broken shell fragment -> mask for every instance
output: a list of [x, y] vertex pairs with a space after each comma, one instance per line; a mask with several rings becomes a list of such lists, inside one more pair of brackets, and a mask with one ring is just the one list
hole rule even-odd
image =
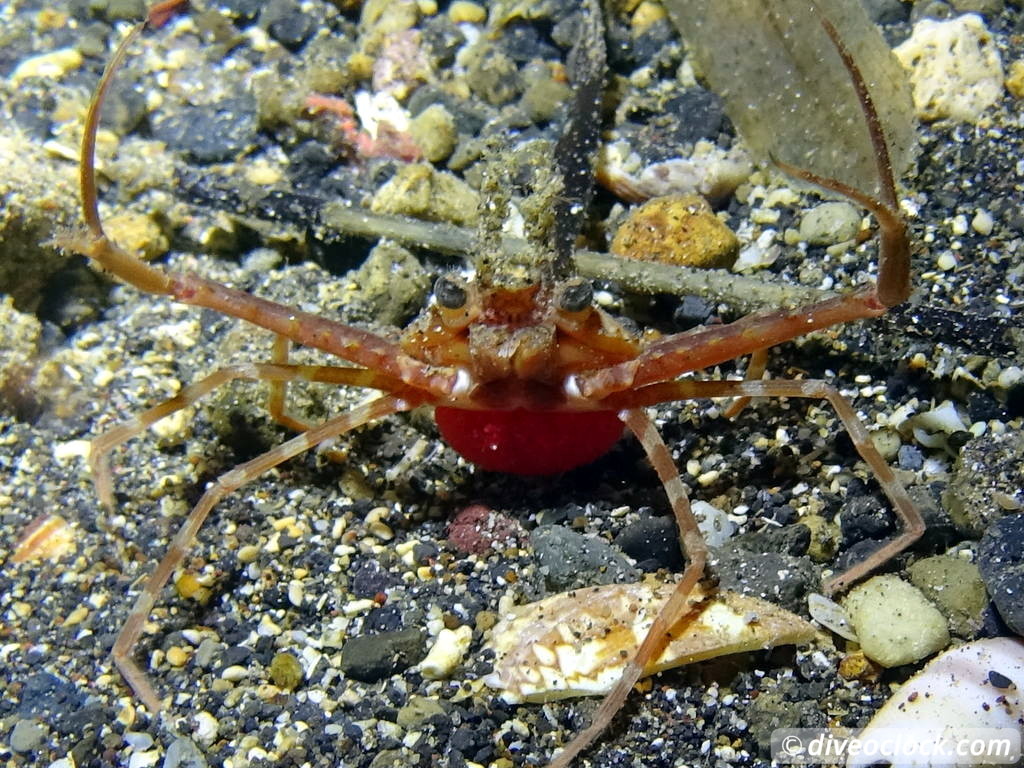
[[11, 562], [18, 563], [45, 560], [56, 562], [75, 549], [74, 531], [64, 518], [58, 515], [40, 515], [29, 524], [15, 547]]
[[972, 750], [947, 753], [934, 751], [935, 745], [948, 745], [951, 750], [960, 745], [974, 745], [983, 740], [1016, 737], [1016, 750], [1019, 757], [1021, 728], [1024, 721], [1024, 640], [1004, 637], [974, 641], [948, 651], [935, 658], [898, 690], [873, 717], [859, 737], [863, 752], [849, 757], [847, 768], [861, 768], [882, 760], [895, 767], [990, 764], [997, 762], [990, 753], [974, 755]]
[[[502, 697], [509, 702], [546, 701], [575, 696], [606, 694], [617, 681], [676, 585], [649, 579], [639, 583], [606, 585], [570, 591], [514, 609], [494, 627], [487, 645], [495, 654], [494, 671], [483, 680], [488, 686], [502, 691]], [[673, 637], [660, 657], [644, 671], [648, 675], [696, 661], [734, 653], [810, 641], [816, 628], [799, 617], [766, 601], [727, 592], [708, 595], [698, 587], [689, 598], [693, 609], [673, 627]]]

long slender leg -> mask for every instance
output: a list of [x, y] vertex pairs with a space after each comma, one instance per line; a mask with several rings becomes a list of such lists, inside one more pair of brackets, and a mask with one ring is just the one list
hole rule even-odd
[[659, 657], [672, 638], [671, 629], [684, 617], [691, 607], [688, 598], [703, 574], [707, 558], [707, 548], [691, 510], [687, 495], [672, 457], [651, 420], [641, 407], [621, 411], [619, 417], [639, 440], [665, 489], [679, 529], [681, 549], [688, 562], [680, 580], [659, 613], [634, 656], [626, 666], [620, 679], [606, 696], [595, 713], [590, 725], [573, 739], [550, 764], [548, 768], [565, 768], [604, 731], [648, 666]]
[[[314, 424], [302, 419], [295, 417], [288, 413], [286, 401], [288, 380], [273, 380], [269, 382], [268, 409], [270, 417], [277, 423], [286, 428], [298, 432], [302, 432], [312, 428]], [[271, 359], [274, 364], [288, 365], [291, 342], [288, 338], [277, 335], [274, 340]], [[336, 463], [343, 463], [347, 458], [346, 452], [333, 447], [322, 446], [319, 450], [319, 454]]]
[[[268, 403], [268, 410], [271, 417], [279, 424], [287, 428], [297, 431], [307, 431], [311, 425], [288, 414], [286, 406], [287, 381], [276, 380], [269, 382]], [[289, 361], [290, 340], [280, 335], [274, 337], [271, 360], [274, 364], [287, 365]]]
[[[760, 380], [763, 376], [767, 367], [768, 359], [768, 348], [754, 351], [751, 355], [745, 375], [743, 379], [753, 381]], [[736, 398], [722, 413], [725, 418], [732, 419], [736, 417], [749, 405], [752, 398], [745, 396]]]
[[191, 546], [200, 527], [210, 511], [223, 497], [272, 468], [328, 439], [333, 438], [368, 422], [411, 407], [409, 403], [395, 396], [383, 396], [360, 407], [326, 422], [249, 461], [239, 465], [221, 476], [209, 486], [181, 527], [168, 550], [148, 579], [132, 611], [125, 622], [113, 646], [112, 655], [115, 664], [130, 687], [153, 714], [159, 713], [162, 705], [161, 701], [146, 675], [131, 657], [131, 652], [162, 589]]
[[903, 525], [903, 532], [873, 553], [867, 558], [825, 584], [823, 589], [830, 594], [840, 591], [862, 578], [914, 543], [924, 533], [925, 525], [921, 514], [892, 470], [874, 446], [869, 433], [848, 400], [831, 385], [820, 380], [792, 381], [779, 380], [763, 381], [697, 381], [686, 380], [652, 385], [629, 394], [609, 398], [605, 401], [609, 407], [620, 408], [635, 407], [673, 400], [743, 396], [762, 397], [789, 397], [827, 400], [833, 407], [861, 457], [868, 465], [880, 486], [891, 502]]
[[[149, 409], [114, 427], [92, 441], [90, 448], [89, 462], [97, 493], [103, 505], [112, 510], [114, 504], [113, 489], [108, 455], [113, 449], [143, 432], [155, 422], [190, 405], [219, 387], [235, 379], [261, 380], [273, 382], [297, 380], [367, 387], [393, 391], [401, 387], [393, 379], [363, 369], [339, 367], [265, 364], [240, 364], [219, 369], [195, 383], [184, 388], [175, 396]], [[310, 428], [305, 426], [300, 431]]]

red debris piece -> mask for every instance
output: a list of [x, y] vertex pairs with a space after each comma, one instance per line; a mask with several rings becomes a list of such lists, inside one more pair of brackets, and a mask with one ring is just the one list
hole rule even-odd
[[462, 510], [448, 526], [448, 541], [456, 550], [469, 554], [485, 555], [488, 550], [516, 546], [526, 536], [526, 532], [517, 520], [494, 510], [482, 504], [473, 504]]

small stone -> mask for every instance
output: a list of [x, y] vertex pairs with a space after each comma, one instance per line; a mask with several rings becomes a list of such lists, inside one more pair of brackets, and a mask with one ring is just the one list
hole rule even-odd
[[180, 111], [165, 115], [157, 115], [152, 124], [153, 138], [165, 142], [170, 149], [184, 152], [197, 162], [208, 163], [229, 161], [254, 146], [258, 138], [258, 123], [256, 101], [250, 96], [237, 96], [209, 105], [185, 107]]
[[676, 572], [681, 570], [684, 564], [679, 544], [679, 534], [672, 516], [642, 516], [639, 520], [626, 526], [615, 538], [614, 542], [622, 551], [637, 561], [637, 567], [646, 572], [654, 572], [661, 568]]
[[617, 255], [628, 258], [702, 268], [731, 268], [739, 251], [739, 240], [717, 217], [703, 198], [696, 195], [673, 195], [653, 199], [634, 209], [618, 229], [609, 249]]
[[697, 521], [697, 525], [708, 546], [717, 548], [723, 545], [732, 535], [736, 531], [736, 526], [729, 519], [726, 513], [706, 502], [700, 500], [691, 501], [691, 509]]
[[269, 678], [278, 688], [289, 691], [294, 689], [302, 682], [304, 675], [301, 663], [294, 655], [288, 652], [278, 652], [272, 659], [269, 671]]
[[469, 2], [466, 0], [456, 0], [448, 6], [448, 15], [451, 21], [456, 24], [463, 23], [482, 24], [486, 22], [487, 18], [487, 12], [484, 7], [474, 2]]
[[1005, 84], [1007, 89], [1015, 98], [1020, 99], [1024, 98], [1024, 59], [1019, 59], [1014, 61], [1010, 64], [1009, 71]]
[[9, 735], [9, 744], [12, 751], [23, 754], [31, 752], [41, 746], [46, 736], [46, 729], [39, 723], [33, 720], [24, 719], [16, 721]]
[[313, 17], [294, 8], [288, 7], [269, 23], [267, 30], [272, 38], [288, 49], [294, 51], [301, 47], [314, 32], [317, 24]]
[[891, 429], [879, 429], [871, 432], [871, 438], [872, 442], [883, 458], [886, 462], [890, 462], [897, 457], [902, 441], [898, 433]]
[[188, 650], [179, 646], [173, 646], [167, 650], [165, 658], [170, 665], [176, 667], [182, 667], [187, 663], [191, 655]]
[[344, 645], [342, 651], [341, 669], [348, 677], [365, 682], [376, 682], [419, 663], [425, 655], [424, 642], [424, 635], [420, 630], [410, 629], [369, 635], [362, 635], [351, 638]]
[[951, 630], [958, 636], [972, 638], [981, 626], [988, 599], [984, 583], [977, 565], [957, 557], [940, 555], [916, 561], [907, 571], [911, 581], [917, 587], [947, 616]]
[[721, 588], [769, 601], [793, 611], [804, 611], [808, 593], [818, 589], [818, 578], [809, 558], [792, 556], [775, 552], [751, 552], [733, 541], [715, 554], [714, 569], [719, 574]]
[[466, 79], [473, 93], [493, 107], [499, 107], [515, 99], [522, 87], [516, 63], [506, 54], [490, 46], [477, 51], [475, 58], [468, 68]]
[[223, 669], [220, 676], [222, 679], [231, 682], [238, 682], [247, 678], [249, 674], [248, 670], [244, 667], [240, 665], [232, 665]]
[[687, 330], [706, 323], [714, 311], [712, 304], [702, 297], [693, 295], [687, 295], [682, 297], [679, 304], [673, 314], [673, 322], [679, 330]]
[[823, 563], [832, 561], [838, 548], [842, 533], [837, 525], [820, 515], [811, 514], [800, 517], [800, 521], [810, 532], [810, 541], [808, 547], [807, 554], [814, 562]]
[[922, 469], [924, 464], [924, 456], [917, 446], [903, 445], [898, 449], [898, 462], [901, 469], [912, 471], [918, 471]]
[[411, 696], [407, 704], [398, 711], [396, 723], [407, 730], [416, 730], [428, 722], [431, 718], [436, 716], [447, 717], [447, 713], [440, 703], [435, 699], [419, 696]]
[[950, 639], [945, 618], [920, 590], [895, 575], [875, 576], [864, 584], [853, 589], [842, 604], [859, 639], [865, 655], [884, 667], [893, 667], [918, 661], [947, 647]]
[[16, 86], [29, 78], [58, 79], [71, 72], [78, 69], [83, 63], [83, 55], [75, 48], [64, 48], [35, 56], [20, 62], [9, 76], [10, 85]]
[[862, 651], [857, 651], [844, 657], [840, 662], [838, 669], [839, 675], [847, 680], [873, 681], [878, 678], [881, 670], [878, 665], [874, 664]]
[[195, 654], [195, 662], [197, 666], [203, 669], [209, 669], [223, 649], [223, 645], [212, 638], [206, 637], [199, 644]]
[[192, 740], [186, 737], [178, 737], [168, 746], [162, 768], [208, 768], [208, 763], [203, 753]]
[[184, 572], [175, 582], [175, 587], [180, 597], [195, 600], [201, 604], [205, 603], [211, 595], [210, 589], [201, 583], [198, 577], [194, 573]]
[[483, 555], [493, 550], [499, 550], [518, 545], [526, 536], [526, 532], [517, 520], [481, 504], [472, 504], [460, 511], [449, 525], [447, 532], [448, 543], [458, 551], [469, 554]]
[[991, 214], [987, 211], [978, 209], [971, 221], [971, 226], [974, 231], [984, 236], [990, 235], [994, 228], [994, 220]]
[[595, 536], [586, 536], [559, 525], [543, 525], [535, 528], [530, 537], [539, 573], [543, 576], [545, 589], [551, 594], [574, 588], [596, 584], [607, 584], [624, 581], [634, 581], [640, 578], [640, 572], [630, 565], [625, 556], [602, 539]]
[[653, 24], [661, 20], [666, 18], [666, 10], [660, 2], [653, 2], [650, 0], [643, 0], [636, 8], [630, 18], [632, 32], [634, 36], [639, 36]]
[[128, 731], [124, 735], [125, 743], [130, 746], [133, 750], [142, 751], [150, 749], [154, 743], [153, 737], [149, 734], [144, 732]]
[[853, 240], [861, 229], [861, 214], [859, 209], [847, 202], [827, 202], [816, 206], [805, 213], [801, 220], [799, 228], [800, 239], [811, 245], [831, 245]]
[[1024, 582], [1024, 514], [1010, 514], [992, 523], [983, 535], [978, 552], [978, 566], [986, 587], [1000, 615], [1010, 629], [1019, 635], [1024, 635]]
[[1008, 430], [1000, 434], [991, 434], [983, 440], [972, 440], [961, 449], [942, 499], [943, 505], [958, 528], [974, 538], [980, 537], [994, 521], [1004, 516], [1007, 508], [999, 499], [1013, 500], [1012, 505], [1024, 505], [1024, 434], [1019, 430]]
[[1003, 89], [1003, 73], [1001, 59], [994, 40], [981, 18], [973, 13], [942, 21], [923, 19], [915, 24], [911, 37], [892, 51], [910, 73], [915, 111], [920, 120], [931, 121], [946, 118], [962, 122], [978, 122], [985, 110], [1001, 97]]
[[551, 120], [562, 106], [571, 100], [572, 94], [571, 88], [565, 83], [555, 79], [547, 65], [537, 68], [532, 68], [536, 75], [532, 77], [524, 76], [527, 81], [521, 101], [531, 121], [538, 123], [543, 123]]
[[104, 227], [115, 242], [130, 253], [146, 261], [150, 261], [166, 253], [169, 247], [169, 242], [160, 227], [151, 216], [132, 212], [123, 212], [104, 218]]
[[422, 308], [430, 288], [430, 280], [420, 261], [408, 250], [391, 241], [383, 240], [375, 246], [361, 265], [346, 274], [346, 282], [354, 287], [350, 298], [346, 295], [346, 305], [364, 311], [377, 322], [401, 327]]
[[442, 104], [433, 104], [422, 111], [411, 120], [409, 126], [409, 133], [421, 151], [424, 159], [432, 163], [443, 163], [452, 153], [458, 141], [458, 135], [454, 116]]
[[149, 751], [134, 751], [129, 758], [128, 764], [127, 768], [150, 768], [159, 762], [161, 755], [159, 750], [151, 750]]
[[194, 716], [195, 728], [194, 735], [197, 741], [201, 744], [207, 745], [211, 744], [216, 740], [218, 733], [220, 724], [217, 718], [207, 711], [201, 711]]

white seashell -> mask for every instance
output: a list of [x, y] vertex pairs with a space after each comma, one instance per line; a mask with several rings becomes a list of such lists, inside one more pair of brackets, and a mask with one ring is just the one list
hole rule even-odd
[[855, 642], [859, 642], [856, 632], [852, 626], [846, 613], [839, 604], [818, 593], [813, 593], [808, 596], [808, 609], [812, 618], [824, 627], [846, 639]]
[[951, 434], [958, 431], [964, 431], [968, 429], [967, 425], [963, 422], [955, 405], [951, 401], [947, 400], [934, 408], [918, 415], [914, 419], [915, 426], [922, 428], [933, 433]]
[[975, 641], [941, 654], [901, 687], [874, 716], [859, 737], [860, 745], [870, 745], [862, 754], [849, 757], [847, 768], [864, 768], [881, 760], [888, 760], [894, 768], [920, 766], [992, 764], [992, 758], [933, 754], [934, 744], [956, 745], [976, 741], [985, 729], [1000, 729], [994, 738], [1016, 738], [1016, 750], [1019, 757], [1021, 731], [1024, 721], [1024, 641], [1013, 638], [996, 638]]
[[[503, 691], [502, 696], [509, 702], [554, 700], [573, 696], [606, 694], [620, 678], [627, 662], [631, 659], [675, 585], [651, 579], [638, 583], [608, 585], [570, 591], [514, 609], [495, 626], [486, 646], [495, 652], [494, 671], [483, 680], [486, 685]], [[692, 662], [733, 653], [806, 642], [816, 634], [813, 626], [799, 617], [769, 602], [724, 591], [708, 596], [698, 587], [689, 598], [694, 610], [674, 627], [673, 638], [659, 658], [644, 671], [649, 675]]]
[[438, 680], [447, 679], [462, 661], [469, 647], [472, 637], [472, 630], [469, 626], [463, 625], [454, 630], [444, 629], [440, 631], [434, 644], [419, 666], [419, 670], [427, 679]]

